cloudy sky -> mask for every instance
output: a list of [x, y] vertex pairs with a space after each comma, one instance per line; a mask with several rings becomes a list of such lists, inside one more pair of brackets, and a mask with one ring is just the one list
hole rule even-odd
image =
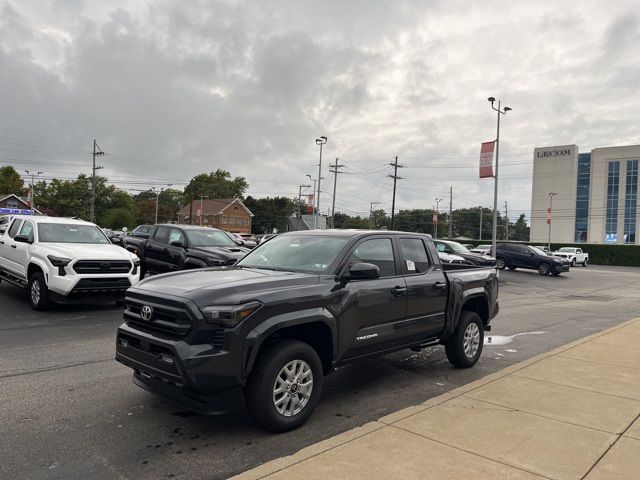
[[431, 208], [435, 197], [447, 198], [452, 185], [455, 208], [492, 204], [493, 181], [476, 178], [480, 142], [494, 139], [496, 117], [485, 98], [494, 96], [513, 109], [502, 122], [500, 203], [507, 199], [511, 216], [529, 212], [533, 147], [578, 143], [582, 152], [598, 146], [640, 143], [640, 11], [637, 0], [556, 2], [355, 0], [349, 1], [170, 1], [0, 0], [0, 165], [12, 164], [20, 170], [43, 170], [45, 177], [70, 178], [90, 170], [90, 152], [94, 137], [107, 155], [100, 159], [103, 174], [125, 189], [144, 189], [165, 184], [183, 187], [194, 174], [224, 168], [247, 178], [252, 196], [297, 195], [298, 186], [317, 174], [318, 150], [314, 138], [328, 136], [323, 158], [322, 211], [330, 207], [333, 178], [326, 165], [337, 157], [346, 165], [338, 179], [337, 209], [350, 214], [367, 214], [371, 201], [390, 211], [392, 184], [389, 164], [397, 154], [403, 179], [398, 182], [397, 208]]

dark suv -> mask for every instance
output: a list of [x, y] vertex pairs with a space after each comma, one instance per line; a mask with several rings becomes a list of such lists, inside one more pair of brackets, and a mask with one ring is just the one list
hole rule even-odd
[[521, 268], [537, 270], [542, 275], [547, 275], [551, 274], [556, 276], [563, 272], [569, 271], [569, 265], [568, 263], [547, 254], [538, 248], [524, 245], [514, 244], [497, 244], [495, 257], [497, 269], [503, 269], [508, 268], [513, 271], [517, 268]]

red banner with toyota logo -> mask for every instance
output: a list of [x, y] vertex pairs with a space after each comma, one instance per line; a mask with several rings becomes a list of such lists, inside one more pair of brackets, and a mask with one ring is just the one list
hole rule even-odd
[[490, 142], [485, 142], [481, 144], [480, 160], [479, 173], [480, 178], [486, 178], [493, 177], [493, 155], [495, 147], [495, 140]]

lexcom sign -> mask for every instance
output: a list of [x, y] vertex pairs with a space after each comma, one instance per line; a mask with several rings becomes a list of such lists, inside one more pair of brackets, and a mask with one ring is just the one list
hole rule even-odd
[[568, 149], [560, 149], [545, 151], [539, 151], [535, 154], [538, 158], [551, 157], [556, 157], [567, 156], [572, 154], [571, 149], [567, 148]]

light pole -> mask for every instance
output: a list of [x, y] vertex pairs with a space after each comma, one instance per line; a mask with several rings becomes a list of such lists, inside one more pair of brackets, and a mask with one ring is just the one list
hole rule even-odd
[[376, 201], [372, 202], [370, 202], [370, 215], [369, 220], [370, 224], [370, 228], [374, 229], [375, 227], [373, 220], [373, 215], [372, 217], [373, 211], [373, 207], [374, 205], [378, 205], [382, 202]]
[[321, 185], [320, 187], [321, 182], [322, 154], [323, 145], [327, 143], [327, 138], [325, 135], [315, 139], [316, 144], [320, 146], [319, 161], [319, 165], [317, 185], [317, 203], [315, 219], [315, 229], [318, 229], [320, 206], [320, 191]]
[[436, 207], [436, 217], [434, 233], [434, 239], [437, 239], [438, 231], [439, 211], [439, 202], [443, 200], [442, 198], [437, 197], [436, 199], [435, 197]]
[[495, 257], [497, 238], [497, 224], [498, 180], [499, 152], [500, 128], [500, 117], [512, 109], [508, 107], [501, 108], [501, 102], [499, 99], [497, 109], [494, 105], [496, 99], [493, 97], [487, 97], [492, 109], [497, 112], [497, 129], [495, 155], [494, 191], [493, 219], [492, 236], [492, 252]]
[[25, 170], [26, 174], [31, 176], [31, 206], [30, 204], [31, 210], [31, 215], [35, 214], [34, 213], [35, 199], [35, 187], [34, 180], [35, 176], [38, 176], [44, 173], [42, 171], [34, 172], [30, 172], [29, 170]]
[[479, 233], [479, 239], [481, 242], [482, 238], [482, 228], [483, 208], [481, 205], [479, 208], [480, 212], [480, 216]]
[[301, 203], [302, 189], [305, 188], [309, 188], [312, 186], [310, 185], [305, 184], [303, 185], [299, 185], [298, 207], [298, 213], [297, 228], [298, 232], [300, 230], [301, 216], [302, 212], [301, 211]]
[[206, 195], [200, 195], [200, 210], [199, 221], [199, 225], [202, 226], [202, 217], [204, 212], [203, 211], [203, 199], [205, 198], [209, 199], [210, 198]]
[[[152, 191], [156, 194], [155, 217], [155, 224], [159, 223], [158, 222], [159, 201], [159, 195], [163, 192], [164, 188], [160, 188], [158, 191], [155, 187], [152, 187]], [[169, 184], [166, 186], [171, 187], [172, 185], [173, 184]]]
[[549, 192], [549, 205], [547, 222], [548, 224], [548, 248], [551, 249], [551, 233], [552, 213], [552, 207], [553, 197], [559, 195], [558, 193], [553, 192]]

